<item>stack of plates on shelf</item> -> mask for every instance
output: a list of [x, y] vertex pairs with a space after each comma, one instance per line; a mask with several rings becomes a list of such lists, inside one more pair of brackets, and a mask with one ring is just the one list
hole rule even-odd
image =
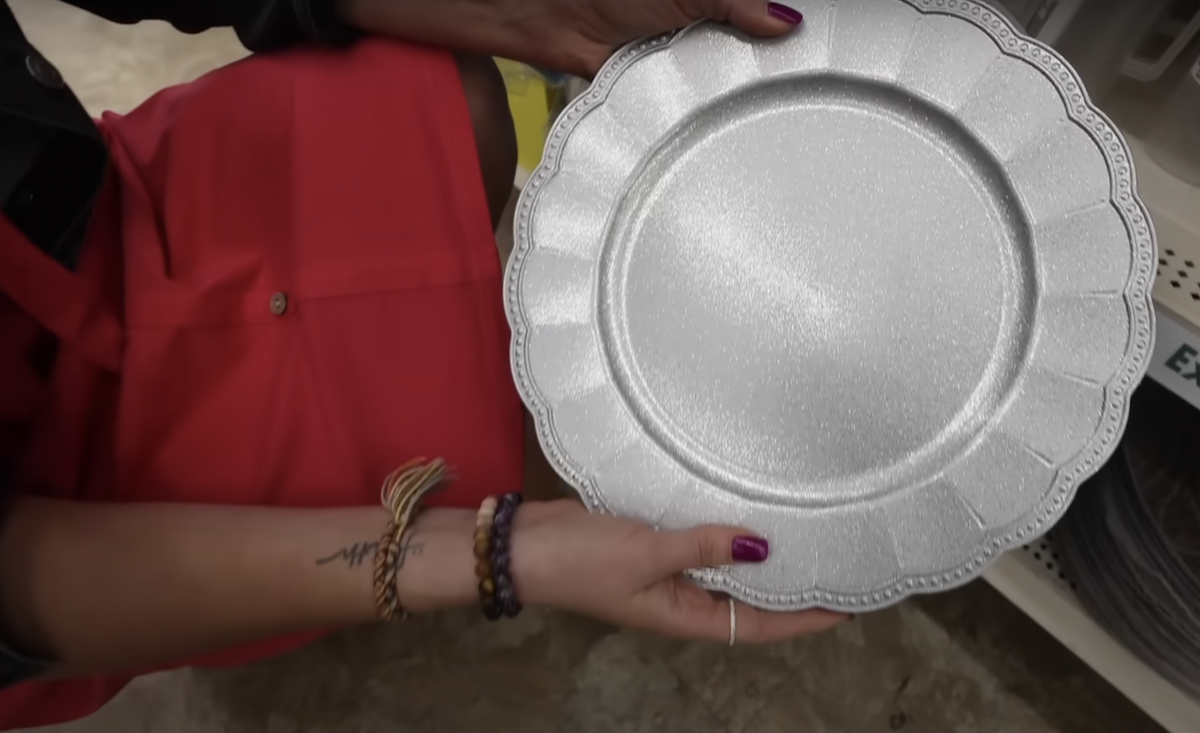
[[1055, 531], [1056, 548], [1086, 608], [1133, 652], [1188, 693], [1200, 698], [1200, 454], [1195, 445], [1200, 433], [1200, 414], [1158, 385], [1149, 382], [1135, 395], [1128, 432], [1116, 457], [1089, 483], [1080, 488], [1075, 504]]

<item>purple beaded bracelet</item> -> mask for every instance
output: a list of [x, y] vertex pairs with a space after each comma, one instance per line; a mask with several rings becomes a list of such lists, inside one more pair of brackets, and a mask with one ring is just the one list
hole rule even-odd
[[516, 511], [524, 499], [520, 493], [511, 493], [501, 497], [496, 510], [491, 537], [490, 559], [492, 570], [492, 578], [495, 589], [493, 608], [484, 608], [485, 614], [491, 621], [500, 617], [513, 618], [520, 614], [523, 607], [517, 597], [510, 570], [510, 546], [512, 526]]

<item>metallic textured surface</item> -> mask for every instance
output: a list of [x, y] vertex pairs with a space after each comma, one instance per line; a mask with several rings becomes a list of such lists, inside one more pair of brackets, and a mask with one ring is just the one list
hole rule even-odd
[[560, 119], [519, 206], [505, 295], [513, 328], [513, 372], [552, 464], [594, 507], [672, 528], [719, 522], [745, 526], [771, 539], [773, 555], [766, 565], [696, 571], [700, 582], [761, 607], [860, 610], [888, 605], [911, 593], [954, 587], [978, 575], [997, 554], [1044, 532], [1068, 504], [1078, 483], [1108, 457], [1124, 426], [1129, 391], [1142, 377], [1154, 335], [1148, 288], [1155, 255], [1152, 229], [1134, 190], [1128, 150], [1112, 125], [1089, 104], [1074, 75], [1055, 54], [1021, 36], [986, 6], [963, 0], [817, 0], [793, 3], [807, 18], [800, 32], [779, 41], [751, 41], [724, 27], [708, 24], [625, 48]]

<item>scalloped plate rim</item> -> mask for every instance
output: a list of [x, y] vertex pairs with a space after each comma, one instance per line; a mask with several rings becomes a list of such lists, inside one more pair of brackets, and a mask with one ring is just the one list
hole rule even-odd
[[[1054, 479], [1042, 501], [1019, 520], [999, 529], [986, 530], [975, 557], [946, 570], [924, 575], [904, 575], [880, 587], [861, 593], [843, 593], [817, 587], [798, 593], [765, 593], [737, 579], [729, 569], [701, 569], [689, 573], [699, 584], [764, 609], [790, 611], [818, 607], [847, 612], [861, 612], [890, 606], [911, 595], [949, 590], [978, 578], [999, 556], [1047, 533], [1069, 505], [1078, 486], [1111, 457], [1128, 422], [1130, 395], [1145, 375], [1154, 346], [1155, 316], [1151, 294], [1153, 265], [1157, 257], [1156, 233], [1146, 206], [1137, 193], [1136, 174], [1130, 149], [1120, 130], [1091, 101], [1073, 69], [1056, 51], [1014, 29], [1007, 18], [974, 0], [888, 0], [909, 5], [920, 13], [952, 16], [971, 24], [991, 37], [1003, 55], [1023, 61], [1039, 71], [1064, 102], [1069, 121], [1083, 130], [1103, 155], [1111, 181], [1109, 200], [1130, 233], [1131, 271], [1121, 296], [1130, 314], [1130, 333], [1127, 349], [1109, 381], [1103, 385], [1104, 406], [1095, 430], [1075, 456], [1056, 468]], [[504, 276], [504, 303], [512, 333], [510, 358], [514, 379], [522, 399], [534, 416], [539, 444], [553, 467], [593, 511], [610, 512], [609, 504], [585, 470], [572, 462], [555, 437], [552, 410], [529, 376], [526, 358], [531, 328], [521, 305], [520, 286], [526, 254], [532, 246], [529, 224], [545, 183], [558, 171], [558, 156], [564, 142], [590, 110], [604, 104], [611, 89], [626, 68], [639, 59], [671, 47], [708, 22], [699, 22], [679, 31], [630, 43], [614, 54], [597, 75], [591, 87], [566, 108], [550, 130], [543, 159], [520, 194], [514, 219], [514, 249]]]

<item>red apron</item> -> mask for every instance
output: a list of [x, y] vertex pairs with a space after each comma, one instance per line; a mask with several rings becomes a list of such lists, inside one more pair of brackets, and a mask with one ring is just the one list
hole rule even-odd
[[[0, 218], [0, 449], [17, 456], [19, 491], [94, 501], [167, 501], [280, 506], [341, 506], [376, 503], [381, 477], [413, 456], [442, 456], [456, 468], [457, 481], [437, 502], [472, 507], [487, 494], [520, 490], [523, 470], [523, 412], [511, 381], [500, 271], [467, 107], [453, 57], [446, 52], [372, 39], [344, 52], [311, 49], [250, 58], [154, 97], [127, 116], [106, 115], [100, 124], [113, 156], [110, 173], [77, 273], [58, 268]], [[0, 692], [0, 729], [50, 724], [92, 713], [127, 683], [127, 677], [30, 684]], [[238, 664], [293, 648], [312, 636], [265, 643], [190, 662], [208, 665]], [[54, 336], [60, 345], [48, 377], [30, 365]]]

